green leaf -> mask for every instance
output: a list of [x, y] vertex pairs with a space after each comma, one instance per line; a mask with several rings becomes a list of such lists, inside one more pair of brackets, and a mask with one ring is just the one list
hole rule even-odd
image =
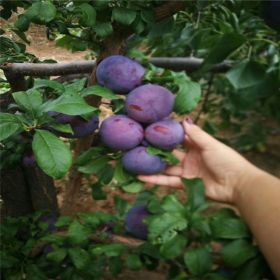
[[88, 105], [82, 97], [78, 95], [73, 95], [63, 94], [63, 95], [56, 99], [52, 101], [50, 101], [44, 104], [43, 108], [44, 112], [47, 112], [52, 111], [66, 114], [71, 115], [80, 115], [89, 113], [93, 112], [97, 109], [96, 108], [89, 105]]
[[84, 3], [78, 6], [79, 11], [82, 13], [80, 20], [80, 23], [84, 26], [92, 27], [95, 25], [96, 19], [96, 12], [94, 8], [90, 4]]
[[109, 89], [98, 85], [94, 85], [96, 86], [93, 86], [86, 88], [81, 92], [81, 96], [85, 97], [90, 95], [94, 95], [102, 97], [108, 99], [113, 100], [118, 99], [120, 98]]
[[191, 209], [194, 211], [205, 204], [205, 191], [203, 181], [200, 179], [187, 179], [183, 178], [182, 181], [186, 188], [188, 200], [188, 205], [190, 205]]
[[220, 63], [221, 62], [225, 59], [233, 52], [246, 42], [246, 38], [243, 36], [239, 34], [233, 32], [231, 33], [226, 33], [222, 35], [222, 36], [211, 49], [202, 66], [203, 71], [204, 70], [208, 70], [214, 64]]
[[186, 228], [187, 226], [187, 222], [186, 218], [179, 213], [164, 213], [164, 214], [153, 216], [146, 218], [146, 223], [148, 224], [149, 232], [149, 239], [154, 243], [164, 243], [168, 241], [178, 234], [176, 233]]
[[141, 269], [142, 265], [142, 263], [139, 256], [135, 254], [129, 254], [128, 256], [127, 254], [126, 261], [126, 265], [128, 269], [133, 270], [137, 270]]
[[64, 86], [60, 83], [54, 80], [42, 79], [35, 79], [33, 89], [43, 88], [45, 87], [50, 88], [58, 92], [63, 92], [64, 90]]
[[109, 157], [106, 155], [95, 158], [85, 165], [84, 166], [80, 166], [78, 169], [79, 172], [87, 174], [95, 174], [97, 173], [106, 166], [109, 160]]
[[73, 132], [72, 128], [70, 124], [65, 124], [56, 123], [48, 125], [50, 127], [56, 130], [56, 131], [60, 131], [60, 132], [73, 134]]
[[88, 265], [90, 265], [90, 257], [89, 253], [85, 250], [81, 248], [71, 248], [67, 250], [71, 259], [72, 260], [75, 267], [80, 270], [84, 269]]
[[207, 249], [205, 248], [197, 248], [199, 249], [194, 249], [186, 252], [184, 256], [184, 261], [186, 266], [191, 273], [198, 276], [203, 275], [208, 272], [211, 268], [212, 264], [211, 256]]
[[111, 23], [107, 22], [108, 23], [97, 23], [95, 27], [94, 26], [94, 30], [98, 36], [102, 37], [106, 37], [112, 34], [113, 32], [113, 27]]
[[[153, 196], [149, 198], [148, 203], [148, 208], [149, 212], [150, 212], [154, 214], [160, 214], [164, 212], [163, 208], [162, 210], [161, 202], [159, 198], [155, 196]], [[146, 203], [146, 201], [143, 202]]]
[[241, 220], [237, 218], [219, 218], [217, 219], [215, 218], [210, 221], [210, 225], [214, 238], [234, 239], [241, 238], [250, 237], [250, 233], [248, 228], [246, 224]]
[[47, 255], [47, 259], [57, 263], [61, 263], [59, 262], [63, 261], [67, 254], [67, 250], [63, 248], [60, 248], [56, 250], [52, 252], [51, 252]]
[[157, 259], [161, 258], [160, 257], [159, 246], [151, 244], [150, 242], [145, 242], [137, 248], [140, 253], [141, 251], [141, 253], [154, 258]]
[[72, 162], [72, 157], [71, 152], [68, 146], [53, 134], [47, 131], [41, 130], [37, 130], [33, 138], [32, 147], [36, 160], [41, 169], [47, 174], [52, 177], [56, 179], [62, 178], [67, 172], [71, 166]]
[[76, 159], [75, 164], [79, 166], [85, 165], [93, 159], [97, 158], [104, 154], [107, 151], [102, 147], [92, 147], [83, 153]]
[[72, 218], [68, 216], [60, 216], [55, 224], [55, 227], [63, 227], [67, 226], [72, 222]]
[[128, 205], [129, 207], [128, 201], [119, 196], [115, 195], [117, 196], [114, 196], [114, 203], [117, 213], [120, 217], [123, 217], [127, 211], [128, 209]]
[[219, 273], [211, 273], [207, 274], [207, 280], [227, 280], [228, 278], [228, 277], [226, 278]]
[[258, 252], [257, 248], [247, 241], [245, 240], [236, 240], [232, 242], [223, 247], [221, 251], [221, 257], [225, 264], [231, 267], [236, 268], [240, 266], [247, 261], [252, 258], [256, 256]]
[[114, 178], [118, 183], [119, 184], [124, 184], [129, 182], [133, 180], [134, 177], [123, 168], [122, 161], [120, 160], [119, 159], [116, 163], [114, 174]]
[[99, 183], [101, 182], [98, 182], [92, 185], [91, 186], [92, 192], [92, 196], [94, 200], [105, 200], [107, 198], [107, 194], [103, 191], [103, 186]]
[[218, 219], [225, 219], [238, 218], [238, 217], [234, 211], [233, 209], [229, 208], [222, 208], [218, 210], [213, 214], [213, 218]]
[[174, 21], [173, 17], [169, 17], [159, 22], [157, 22], [153, 25], [152, 25], [149, 33], [147, 37], [153, 39], [158, 38], [166, 34], [167, 33], [172, 32], [172, 31], [174, 27]]
[[24, 15], [19, 15], [16, 22], [15, 22], [14, 26], [20, 31], [24, 32], [28, 30], [30, 23], [30, 21], [28, 17]]
[[110, 244], [108, 245], [98, 245], [94, 247], [91, 251], [92, 254], [96, 256], [105, 254], [108, 257], [116, 257], [122, 255], [126, 250], [127, 249], [125, 245], [121, 244]]
[[39, 91], [31, 89], [33, 90], [31, 91], [26, 92], [24, 91], [16, 92], [12, 94], [15, 101], [19, 106], [28, 111], [33, 111], [31, 112], [37, 111], [40, 106], [43, 102], [42, 94]]
[[56, 45], [67, 49], [73, 51], [71, 52], [80, 51], [84, 51], [86, 50], [88, 46], [88, 42], [85, 41], [80, 38], [75, 37], [68, 35], [63, 36], [63, 37], [56, 40]]
[[106, 164], [103, 168], [99, 169], [96, 174], [98, 179], [98, 182], [102, 185], [107, 185], [112, 181], [114, 173], [114, 169], [111, 164]]
[[23, 130], [22, 126], [19, 122], [15, 115], [7, 113], [0, 113], [0, 141], [1, 141], [9, 137], [17, 132], [19, 132]]
[[265, 78], [265, 71], [263, 67], [258, 63], [253, 61], [244, 61], [235, 65], [226, 75], [227, 78], [230, 82], [235, 88], [236, 89], [242, 89], [255, 86], [263, 82]]
[[124, 25], [130, 25], [135, 19], [137, 14], [136, 11], [124, 8], [118, 7], [119, 8], [114, 8], [112, 14], [112, 18], [118, 22]]
[[143, 20], [142, 21], [140, 16], [137, 16], [135, 20], [132, 24], [133, 25], [131, 25], [133, 29], [137, 34], [141, 34], [145, 29], [145, 23]]
[[36, 2], [31, 5], [27, 10], [25, 15], [31, 20], [39, 21], [45, 23], [47, 23], [54, 19], [56, 15], [56, 8], [51, 2], [47, 1], [43, 1], [39, 2]]
[[70, 95], [74, 95], [81, 92], [84, 88], [86, 85], [87, 79], [85, 78], [81, 78], [83, 79], [80, 79], [69, 84], [65, 85], [65, 93], [69, 94]]
[[122, 259], [119, 257], [112, 257], [111, 259], [110, 257], [109, 268], [110, 272], [115, 276], [117, 276], [120, 272], [121, 274], [122, 268]]
[[179, 160], [173, 155], [171, 151], [168, 151], [162, 150], [152, 146], [148, 146], [146, 149], [147, 152], [152, 155], [156, 155], [161, 157], [167, 164], [171, 165], [175, 165], [179, 163]]
[[160, 252], [164, 259], [173, 259], [179, 256], [185, 249], [187, 242], [186, 238], [180, 235], [176, 235], [178, 236], [175, 236], [171, 239], [165, 243], [160, 247]]
[[26, 279], [33, 280], [48, 280], [48, 278], [44, 273], [37, 265], [33, 264], [27, 264], [26, 269], [25, 267], [26, 273]]
[[27, 38], [25, 33], [15, 28], [10, 29], [22, 40], [27, 44], [30, 44], [30, 42]]
[[84, 223], [91, 226], [91, 227], [95, 227], [94, 228], [99, 225], [99, 219], [95, 213], [88, 212], [90, 213], [79, 213], [79, 217], [82, 221]]
[[132, 193], [136, 193], [140, 192], [143, 188], [144, 187], [144, 183], [139, 181], [135, 181], [133, 182], [132, 182], [126, 185], [122, 185], [121, 187], [125, 192]]
[[235, 279], [241, 280], [256, 279], [262, 279], [266, 278], [265, 275], [267, 275], [267, 271], [269, 271], [270, 270], [267, 265], [264, 259], [263, 260], [263, 256], [260, 256], [250, 260], [245, 263], [240, 267], [235, 275]]
[[191, 112], [197, 105], [200, 99], [201, 95], [201, 87], [199, 83], [194, 82], [184, 79], [185, 80], [182, 79], [178, 80], [174, 80], [175, 84], [177, 84], [179, 89], [176, 95], [174, 109], [175, 113], [182, 114]]
[[141, 10], [141, 17], [143, 20], [144, 21], [147, 23], [153, 23], [155, 20], [155, 14], [154, 10]]
[[1, 269], [10, 268], [12, 268], [19, 264], [20, 260], [19, 260], [15, 257], [10, 254], [9, 253], [2, 250], [0, 252], [0, 256], [1, 260], [0, 265]]
[[179, 202], [177, 198], [174, 194], [171, 194], [164, 197], [161, 203], [161, 208], [168, 212], [173, 213], [171, 212], [184, 213], [185, 211], [185, 209], [183, 205]]
[[199, 233], [202, 238], [207, 237], [209, 237], [212, 233], [210, 226], [209, 219], [206, 217], [204, 217], [199, 214], [200, 215], [193, 215], [192, 218], [192, 229], [197, 232]]
[[79, 245], [82, 244], [87, 243], [89, 234], [89, 232], [87, 228], [76, 220], [70, 224], [68, 232], [68, 237], [71, 243]]

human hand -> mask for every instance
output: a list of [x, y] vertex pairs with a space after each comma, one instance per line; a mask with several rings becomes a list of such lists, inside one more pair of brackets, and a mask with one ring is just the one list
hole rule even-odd
[[235, 204], [236, 193], [253, 177], [257, 169], [237, 152], [217, 140], [192, 123], [188, 117], [183, 123], [183, 126], [186, 134], [185, 139], [185, 145], [188, 151], [184, 152], [177, 150], [173, 152], [180, 162], [178, 165], [169, 167], [165, 170], [165, 175], [138, 176], [139, 180], [149, 183], [179, 188], [183, 187], [181, 180], [182, 177], [187, 179], [200, 178], [204, 181], [206, 194], [209, 198], [217, 201]]

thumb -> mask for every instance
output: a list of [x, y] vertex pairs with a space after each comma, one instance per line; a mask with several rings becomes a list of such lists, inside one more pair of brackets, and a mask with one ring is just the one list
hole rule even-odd
[[183, 120], [183, 125], [186, 135], [195, 145], [204, 150], [207, 149], [217, 148], [217, 145], [221, 145], [221, 143], [210, 135], [201, 129], [201, 128], [187, 120]]

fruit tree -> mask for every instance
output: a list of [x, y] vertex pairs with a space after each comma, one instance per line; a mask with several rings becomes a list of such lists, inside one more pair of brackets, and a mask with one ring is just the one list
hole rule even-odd
[[[185, 134], [180, 120], [190, 114], [205, 130], [241, 151], [266, 149], [267, 121], [279, 122], [279, 90], [280, 78], [279, 51], [280, 7], [277, 1], [223, 1], [99, 0], [32, 0], [16, 1], [0, 0], [3, 25], [0, 30], [1, 96], [0, 131], [1, 151], [1, 214], [2, 220], [1, 274], [4, 279], [101, 279], [118, 276], [123, 270], [155, 270], [162, 266], [168, 279], [275, 279], [249, 229], [233, 208], [218, 206], [205, 198], [203, 182], [198, 179], [190, 180], [182, 179], [185, 189], [180, 196], [173, 190], [163, 197], [159, 195], [159, 186], [146, 186], [136, 178], [138, 174], [159, 174], [168, 166], [177, 164], [178, 160], [171, 152], [176, 148], [181, 149]], [[60, 63], [51, 59], [42, 60], [27, 51], [25, 46], [30, 43], [27, 34], [31, 25], [43, 25], [46, 29], [46, 36], [58, 46], [73, 51], [88, 51], [87, 60], [67, 63]], [[115, 205], [115, 213], [93, 212], [79, 212], [74, 201], [84, 185], [90, 187], [95, 200], [107, 200], [105, 188], [113, 188], [133, 195], [133, 200], [127, 201], [124, 194], [113, 197]], [[66, 186], [62, 205], [58, 207], [55, 184], [61, 178]], [[104, 109], [110, 110], [110, 115], [104, 117]]]

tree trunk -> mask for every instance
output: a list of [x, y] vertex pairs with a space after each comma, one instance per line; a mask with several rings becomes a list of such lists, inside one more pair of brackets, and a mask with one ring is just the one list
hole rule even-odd
[[29, 214], [33, 212], [33, 208], [31, 199], [27, 184], [26, 183], [24, 173], [22, 167], [18, 167], [10, 170], [3, 170], [0, 177], [1, 183], [1, 198], [3, 201], [1, 207], [1, 219], [6, 218], [4, 217], [10, 216], [14, 217], [21, 216]]
[[[111, 55], [120, 54], [124, 54], [125, 50], [126, 43], [126, 39], [130, 34], [123, 31], [118, 33], [117, 33], [105, 40], [103, 46], [102, 51], [96, 59], [96, 63], [90, 76], [88, 80], [88, 86], [96, 84], [96, 67], [100, 61], [107, 57]], [[61, 213], [64, 215], [69, 215], [74, 216], [79, 209], [76, 208], [75, 202], [81, 188], [83, 175], [73, 166], [70, 172], [69, 176], [69, 180], [67, 185], [65, 191]], [[77, 141], [74, 153], [74, 158], [91, 147], [94, 135], [79, 140]], [[101, 98], [97, 96], [88, 96], [87, 101], [91, 106], [99, 107]]]
[[1, 199], [3, 200], [1, 210], [1, 220], [9, 216], [16, 217], [27, 215], [40, 210], [49, 210], [53, 212], [58, 212], [58, 208], [56, 196], [56, 191], [53, 184], [53, 180], [39, 169], [38, 167], [28, 168], [18, 167], [8, 170], [3, 170], [0, 175], [1, 185]]
[[[8, 216], [16, 217], [26, 215], [39, 210], [50, 210], [58, 213], [58, 207], [56, 195], [56, 191], [53, 180], [37, 167], [29, 168], [24, 168], [20, 165], [13, 169], [7, 169], [1, 170], [0, 178], [1, 186], [1, 199], [3, 200], [1, 210], [1, 217], [2, 219]], [[11, 86], [11, 90], [10, 95], [6, 94], [4, 98], [1, 98], [1, 111], [7, 111], [7, 107], [11, 101], [11, 92], [26, 90], [28, 87], [23, 75], [13, 73], [12, 71], [4, 71], [5, 75]]]

